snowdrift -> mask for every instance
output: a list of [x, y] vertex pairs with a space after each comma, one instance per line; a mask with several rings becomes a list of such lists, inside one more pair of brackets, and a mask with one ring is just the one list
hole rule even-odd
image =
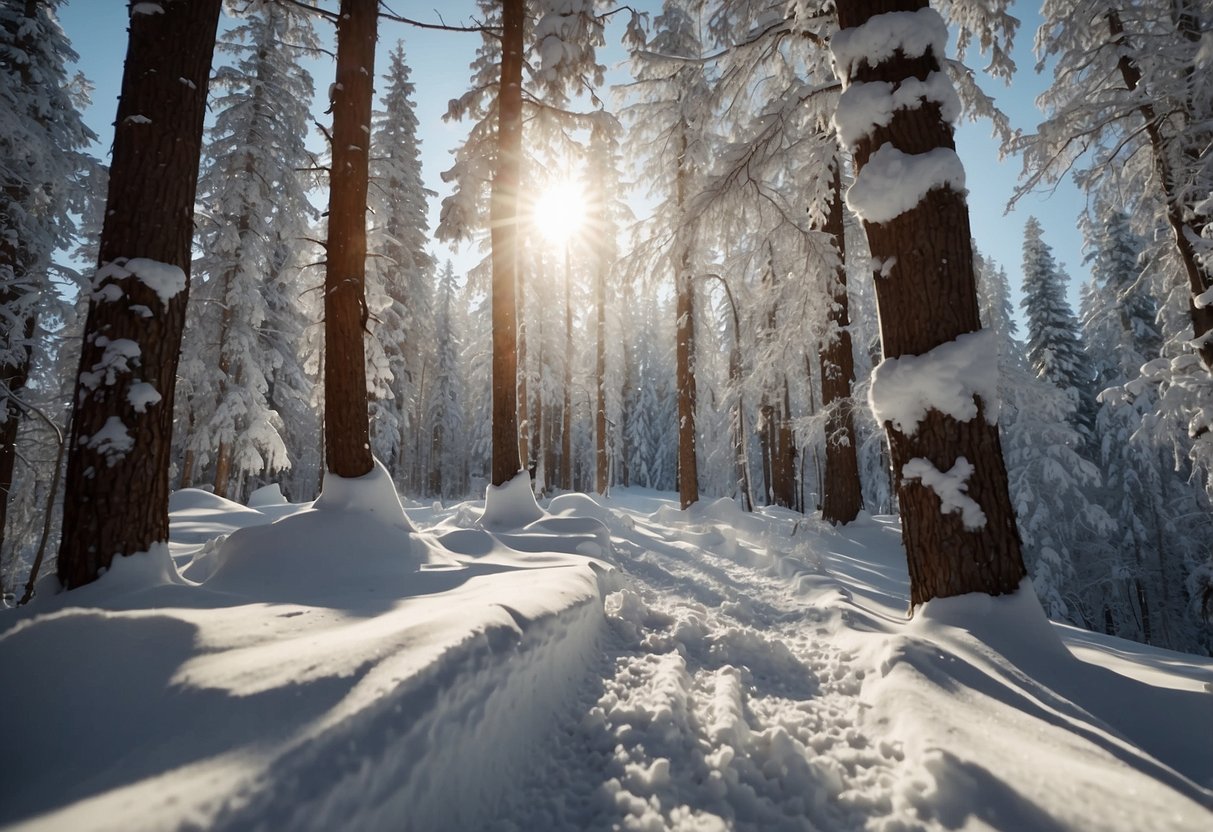
[[781, 509], [744, 514], [730, 501], [707, 501], [684, 512], [666, 495], [634, 489], [606, 498], [564, 494], [541, 507], [509, 485], [483, 503], [403, 509], [384, 473], [330, 484], [315, 506], [288, 506], [268, 491], [246, 508], [197, 491], [173, 497], [173, 541], [168, 548], [122, 560], [95, 585], [0, 615], [0, 659], [6, 695], [0, 726], [9, 754], [0, 788], [0, 825], [13, 829], [738, 830], [1204, 830], [1213, 827], [1213, 663], [1049, 623], [1028, 585], [1011, 597], [970, 596], [933, 602], [906, 620], [907, 579], [895, 520], [866, 516], [841, 531]]

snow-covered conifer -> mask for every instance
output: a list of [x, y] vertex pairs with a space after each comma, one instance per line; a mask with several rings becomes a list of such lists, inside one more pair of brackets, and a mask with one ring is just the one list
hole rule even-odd
[[1066, 297], [1066, 277], [1054, 259], [1050, 246], [1043, 241], [1043, 228], [1034, 217], [1029, 217], [1025, 225], [1023, 251], [1023, 299], [1021, 303], [1027, 322], [1026, 346], [1029, 364], [1035, 375], [1060, 389], [1072, 403], [1073, 420], [1087, 443], [1093, 441], [1094, 403], [1092, 390], [1093, 374], [1082, 344], [1077, 321]]
[[218, 49], [236, 59], [216, 72], [214, 80], [216, 120], [210, 131], [198, 198], [204, 216], [198, 272], [203, 281], [191, 301], [190, 343], [186, 351], [192, 424], [188, 448], [206, 459], [214, 454], [214, 492], [225, 496], [232, 479], [263, 472], [269, 474], [290, 466], [281, 420], [268, 401], [275, 373], [297, 364], [296, 346], [282, 337], [283, 313], [291, 308], [293, 257], [313, 212], [308, 200], [305, 169], [311, 165], [305, 144], [313, 84], [298, 60], [318, 46], [308, 16], [286, 5], [268, 2], [250, 6], [242, 23], [226, 34]]
[[369, 357], [381, 352], [388, 371], [383, 390], [371, 403], [372, 441], [375, 452], [397, 479], [413, 489], [422, 488], [420, 460], [405, 464], [419, 446], [426, 386], [434, 378], [431, 300], [434, 262], [427, 250], [427, 198], [434, 195], [422, 183], [417, 119], [412, 98], [414, 88], [401, 42], [390, 54], [385, 80], [388, 84], [373, 125], [371, 161], [369, 255], [367, 285], [373, 343]]
[[40, 316], [62, 306], [69, 313], [71, 306], [60, 301], [56, 281], [72, 282], [72, 271], [54, 262], [55, 251], [70, 248], [77, 234], [74, 216], [86, 210], [85, 201], [94, 195], [86, 180], [99, 165], [82, 150], [96, 137], [84, 124], [79, 113], [88, 102], [89, 84], [79, 75], [71, 76], [68, 65], [77, 58], [55, 16], [60, 0], [38, 3], [6, 3], [0, 6], [0, 183], [0, 349], [0, 549], [4, 545], [7, 506], [13, 481], [18, 427], [25, 413], [23, 398], [33, 362]]

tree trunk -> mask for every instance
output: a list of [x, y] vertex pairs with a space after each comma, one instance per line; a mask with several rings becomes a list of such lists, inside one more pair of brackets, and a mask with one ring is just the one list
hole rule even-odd
[[517, 376], [518, 430], [518, 443], [520, 464], [522, 468], [529, 470], [530, 448], [530, 422], [528, 388], [527, 325], [526, 312], [525, 281], [525, 270], [520, 267], [517, 274], [518, 300], [518, 368]]
[[217, 450], [213, 492], [216, 496], [227, 497], [227, 489], [231, 473], [231, 444], [226, 442], [220, 442]]
[[[680, 248], [675, 257], [676, 333], [676, 373], [679, 450], [677, 475], [681, 509], [685, 510], [699, 499], [696, 441], [695, 318], [694, 283], [691, 271], [690, 231], [682, 227], [676, 235], [676, 245]], [[676, 181], [676, 201], [679, 212], [683, 215], [689, 196], [687, 192], [687, 175], [684, 166], [687, 149], [685, 129], [679, 132], [679, 151]]]
[[775, 441], [776, 457], [774, 461], [774, 500], [777, 505], [788, 508], [795, 507], [795, 466], [796, 450], [790, 415], [791, 408], [789, 383], [785, 371], [783, 381], [782, 402], [776, 409], [776, 428]]
[[516, 280], [522, 121], [522, 75], [525, 4], [524, 0], [502, 0], [501, 79], [498, 91], [498, 143], [497, 166], [492, 185], [491, 203], [492, 319], [492, 485], [500, 486], [511, 480], [519, 471], [517, 415], [517, 373]]
[[572, 423], [572, 372], [573, 350], [573, 330], [571, 304], [571, 287], [572, 281], [571, 248], [566, 242], [565, 253], [565, 322], [566, 338], [563, 368], [563, 392], [561, 438], [560, 487], [569, 491], [575, 490], [572, 475], [572, 447], [571, 443]]
[[606, 395], [606, 288], [608, 265], [604, 257], [600, 257], [596, 282], [596, 304], [597, 310], [596, 333], [597, 337], [596, 352], [596, 410], [595, 429], [596, 451], [596, 491], [603, 496], [607, 494], [609, 482], [609, 462], [607, 436]]
[[[89, 583], [118, 556], [140, 552], [168, 539], [168, 480], [176, 375], [188, 290], [194, 208], [207, 89], [221, 0], [160, 0], [161, 14], [130, 14], [128, 48], [117, 115], [106, 211], [100, 243], [99, 266], [86, 324], [74, 405], [64, 503], [63, 534], [58, 561], [59, 580], [67, 589]], [[161, 399], [138, 409], [130, 401], [133, 384], [151, 384]], [[147, 398], [140, 394], [134, 398], [142, 406]]]
[[764, 493], [764, 502], [767, 506], [772, 504], [774, 491], [773, 484], [773, 462], [775, 457], [773, 449], [773, 440], [774, 434], [772, 428], [774, 421], [773, 408], [770, 404], [766, 393], [764, 393], [759, 408], [759, 416], [758, 435], [762, 466]]
[[843, 202], [841, 192], [841, 156], [836, 156], [834, 164], [833, 192], [829, 213], [823, 230], [831, 236], [839, 258], [831, 288], [831, 304], [829, 312], [830, 332], [820, 351], [820, 366], [822, 405], [826, 415], [825, 432], [825, 464], [822, 509], [823, 520], [835, 525], [845, 524], [854, 520], [863, 506], [857, 454], [857, 443], [852, 410], [853, 405], [851, 384], [854, 378], [854, 363], [849, 325], [849, 304], [847, 286]]
[[192, 487], [193, 477], [193, 470], [196, 457], [195, 452], [191, 450], [187, 450], [184, 454], [181, 468], [179, 488], [183, 489]]
[[369, 411], [363, 334], [369, 317], [365, 299], [366, 219], [369, 150], [378, 0], [341, 0], [337, 30], [337, 56], [336, 79], [332, 94], [333, 130], [325, 289], [325, 437], [327, 470], [340, 477], [355, 478], [369, 473], [374, 466], [369, 437]]
[[432, 430], [431, 443], [431, 464], [429, 485], [432, 495], [443, 498], [443, 480], [444, 426], [441, 420], [435, 420]]
[[[985, 405], [979, 401], [975, 417], [963, 422], [932, 407], [911, 435], [886, 424], [896, 478], [911, 585], [912, 606], [932, 599], [980, 591], [995, 595], [1014, 592], [1025, 575], [997, 427], [985, 420]], [[963, 192], [946, 185], [931, 189], [913, 208], [884, 222], [864, 221], [873, 258], [897, 258], [892, 276], [875, 281], [885, 359], [922, 354], [980, 328], [968, 213]], [[934, 101], [895, 111], [887, 125], [875, 127], [853, 147], [858, 181], [862, 179], [873, 152], [887, 143], [905, 154], [924, 154], [940, 148], [954, 149], [952, 130]], [[986, 522], [968, 528], [959, 513], [942, 513], [940, 497], [921, 480], [903, 476], [904, 467], [913, 459], [925, 459], [939, 471], [948, 472], [961, 457], [973, 465], [967, 493], [980, 506]], [[861, 59], [855, 67], [842, 67], [844, 88], [859, 82], [900, 83], [908, 77], [926, 79], [929, 73], [940, 72], [942, 57], [928, 48], [925, 55], [914, 57], [899, 51], [873, 65]], [[857, 28], [878, 14], [896, 11], [917, 11], [928, 6], [926, 0], [855, 0], [837, 5], [841, 29]]]

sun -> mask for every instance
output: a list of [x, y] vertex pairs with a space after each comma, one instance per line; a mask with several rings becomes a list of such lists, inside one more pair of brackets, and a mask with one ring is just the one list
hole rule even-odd
[[533, 213], [534, 222], [539, 231], [552, 243], [564, 243], [574, 236], [582, 227], [585, 217], [585, 194], [579, 183], [567, 181], [555, 184], [542, 193], [534, 204]]

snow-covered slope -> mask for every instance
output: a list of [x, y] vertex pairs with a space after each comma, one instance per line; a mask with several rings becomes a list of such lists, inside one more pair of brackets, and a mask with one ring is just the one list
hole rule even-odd
[[606, 500], [573, 494], [554, 498], [540, 516], [515, 492], [499, 493], [484, 525], [482, 503], [403, 510], [381, 483], [347, 483], [313, 508], [267, 503], [251, 510], [193, 491], [175, 495], [172, 553], [129, 558], [94, 586], [0, 615], [0, 665], [5, 675], [0, 730], [9, 753], [0, 786], [0, 823], [23, 829], [637, 829], [642, 830], [1213, 829], [1213, 663], [1048, 623], [1030, 592], [1003, 599], [972, 596], [931, 603], [907, 623], [905, 570], [894, 519], [865, 517], [840, 532], [779, 509], [747, 516], [726, 500], [681, 510], [665, 495], [627, 489]]

